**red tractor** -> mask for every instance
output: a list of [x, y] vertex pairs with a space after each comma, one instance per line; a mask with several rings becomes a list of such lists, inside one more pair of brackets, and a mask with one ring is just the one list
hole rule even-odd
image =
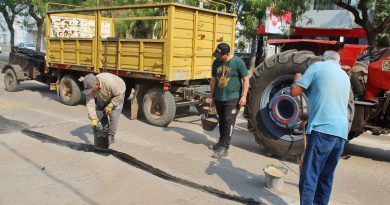
[[336, 41], [295, 39], [279, 40], [269, 40], [268, 43], [277, 47], [281, 52], [269, 57], [255, 69], [251, 78], [247, 118], [248, 118], [248, 126], [254, 134], [257, 143], [268, 153], [277, 157], [295, 159], [301, 155], [304, 149], [303, 144], [303, 135], [300, 117], [301, 113], [306, 111], [308, 99], [304, 93], [301, 97], [293, 97], [289, 96], [290, 86], [293, 82], [293, 76], [297, 73], [303, 73], [312, 64], [322, 60], [321, 56], [325, 50], [339, 51], [341, 58], [341, 65], [349, 65], [352, 69], [351, 83], [352, 87], [350, 96], [349, 111], [350, 128], [349, 139], [353, 139], [367, 130], [371, 130], [375, 134], [384, 134], [389, 132], [390, 124], [390, 48], [382, 49], [366, 55], [368, 46], [360, 45], [343, 44]]

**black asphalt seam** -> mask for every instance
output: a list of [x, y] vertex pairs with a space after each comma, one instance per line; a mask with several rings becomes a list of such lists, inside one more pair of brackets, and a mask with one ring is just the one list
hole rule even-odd
[[44, 143], [50, 143], [70, 148], [74, 150], [87, 152], [91, 152], [99, 154], [107, 155], [111, 155], [120, 160], [132, 166], [140, 169], [158, 177], [163, 179], [183, 185], [191, 188], [203, 191], [221, 198], [230, 200], [238, 202], [245, 204], [253, 205], [264, 204], [264, 203], [256, 201], [252, 198], [247, 198], [235, 195], [228, 194], [225, 192], [212, 187], [207, 186], [203, 185], [174, 176], [137, 159], [132, 156], [128, 154], [111, 149], [103, 150], [96, 149], [93, 145], [73, 142], [59, 139], [44, 133], [34, 131], [26, 129], [22, 129], [22, 133], [28, 136], [40, 141]]

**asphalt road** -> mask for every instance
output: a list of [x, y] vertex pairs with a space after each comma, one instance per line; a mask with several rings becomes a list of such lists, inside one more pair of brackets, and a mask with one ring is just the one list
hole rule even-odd
[[[0, 204], [219, 204], [240, 204], [236, 201], [222, 198], [210, 192], [154, 175], [112, 155], [92, 152], [78, 149], [93, 144], [92, 131], [87, 118], [85, 106], [81, 105], [71, 107], [61, 104], [54, 92], [50, 92], [47, 86], [33, 81], [21, 83], [21, 91], [10, 93], [4, 90], [2, 75], [0, 81]], [[196, 184], [214, 188], [235, 197], [249, 199], [268, 204], [298, 204], [298, 164], [270, 158], [261, 153], [251, 134], [245, 129], [246, 123], [241, 115], [239, 118], [227, 159], [217, 160], [210, 158], [212, 152], [207, 148], [218, 139], [218, 131], [208, 132], [201, 129], [199, 117], [193, 112], [181, 112], [169, 126], [165, 128], [151, 126], [142, 120], [129, 120], [129, 105], [127, 101], [124, 109], [115, 143], [111, 148], [116, 151], [129, 155], [170, 175]], [[390, 136], [374, 137], [367, 133], [350, 142], [336, 172], [331, 204], [387, 204], [390, 199]], [[276, 163], [290, 169], [282, 192], [273, 192], [265, 188], [265, 179], [262, 169], [269, 163]], [[20, 130], [24, 129], [40, 132], [55, 138], [73, 143], [64, 146], [49, 140], [35, 139]]]

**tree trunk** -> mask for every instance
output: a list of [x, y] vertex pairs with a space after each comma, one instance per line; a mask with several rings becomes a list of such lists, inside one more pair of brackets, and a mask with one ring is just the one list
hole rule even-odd
[[255, 67], [257, 67], [262, 61], [263, 56], [264, 36], [258, 35], [258, 38], [257, 43], [258, 41], [257, 48], [256, 59], [255, 63]]
[[251, 53], [250, 66], [250, 70], [253, 71], [255, 67], [256, 58], [257, 46], [257, 34], [256, 36], [252, 38]]
[[378, 43], [376, 38], [377, 34], [376, 33], [372, 31], [367, 31], [369, 30], [365, 29], [367, 37], [368, 43], [370, 47], [369, 46], [369, 51], [370, 55], [371, 55], [373, 51], [377, 50], [377, 43]]
[[36, 51], [40, 52], [41, 50], [42, 39], [43, 33], [43, 21], [39, 22], [37, 22], [37, 27], [38, 31], [36, 45]]
[[14, 39], [15, 37], [15, 31], [13, 27], [9, 27], [10, 35], [10, 43], [11, 49], [12, 51], [15, 47]]
[[15, 17], [14, 15], [9, 15], [9, 13], [7, 9], [5, 8], [1, 8], [1, 12], [3, 15], [4, 19], [6, 22], [8, 29], [10, 32], [10, 42], [11, 50], [14, 49], [15, 45], [14, 44], [14, 39], [15, 31], [13, 27], [13, 25]]

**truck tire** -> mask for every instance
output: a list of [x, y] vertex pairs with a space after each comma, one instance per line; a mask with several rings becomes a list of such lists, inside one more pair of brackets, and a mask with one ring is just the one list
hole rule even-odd
[[5, 90], [9, 92], [14, 92], [18, 90], [19, 88], [19, 83], [17, 79], [16, 75], [13, 69], [11, 68], [10, 68], [6, 70], [4, 74], [4, 80]]
[[79, 104], [81, 99], [81, 85], [74, 77], [70, 75], [66, 75], [60, 80], [59, 89], [59, 95], [62, 102], [67, 105], [72, 106]]
[[[267, 154], [286, 159], [298, 159], [304, 151], [302, 130], [299, 130], [300, 125], [296, 123], [300, 120], [296, 112], [300, 105], [299, 97], [292, 98], [289, 94], [289, 88], [293, 81], [293, 76], [297, 73], [304, 73], [309, 66], [313, 63], [322, 60], [311, 52], [307, 51], [288, 50], [268, 58], [260, 65], [256, 68], [250, 80], [249, 103], [249, 123], [248, 127], [251, 127], [255, 137], [256, 142], [260, 145]], [[287, 119], [291, 123], [291, 127], [282, 128], [280, 121]], [[278, 104], [275, 108], [276, 112], [271, 111], [269, 107], [272, 104]], [[307, 99], [304, 93], [304, 102], [306, 104]]]
[[145, 117], [150, 124], [161, 127], [165, 127], [174, 119], [176, 111], [176, 106], [174, 98], [172, 94], [168, 91], [164, 91], [160, 88], [153, 88], [148, 90], [145, 95], [143, 99], [143, 110]]

